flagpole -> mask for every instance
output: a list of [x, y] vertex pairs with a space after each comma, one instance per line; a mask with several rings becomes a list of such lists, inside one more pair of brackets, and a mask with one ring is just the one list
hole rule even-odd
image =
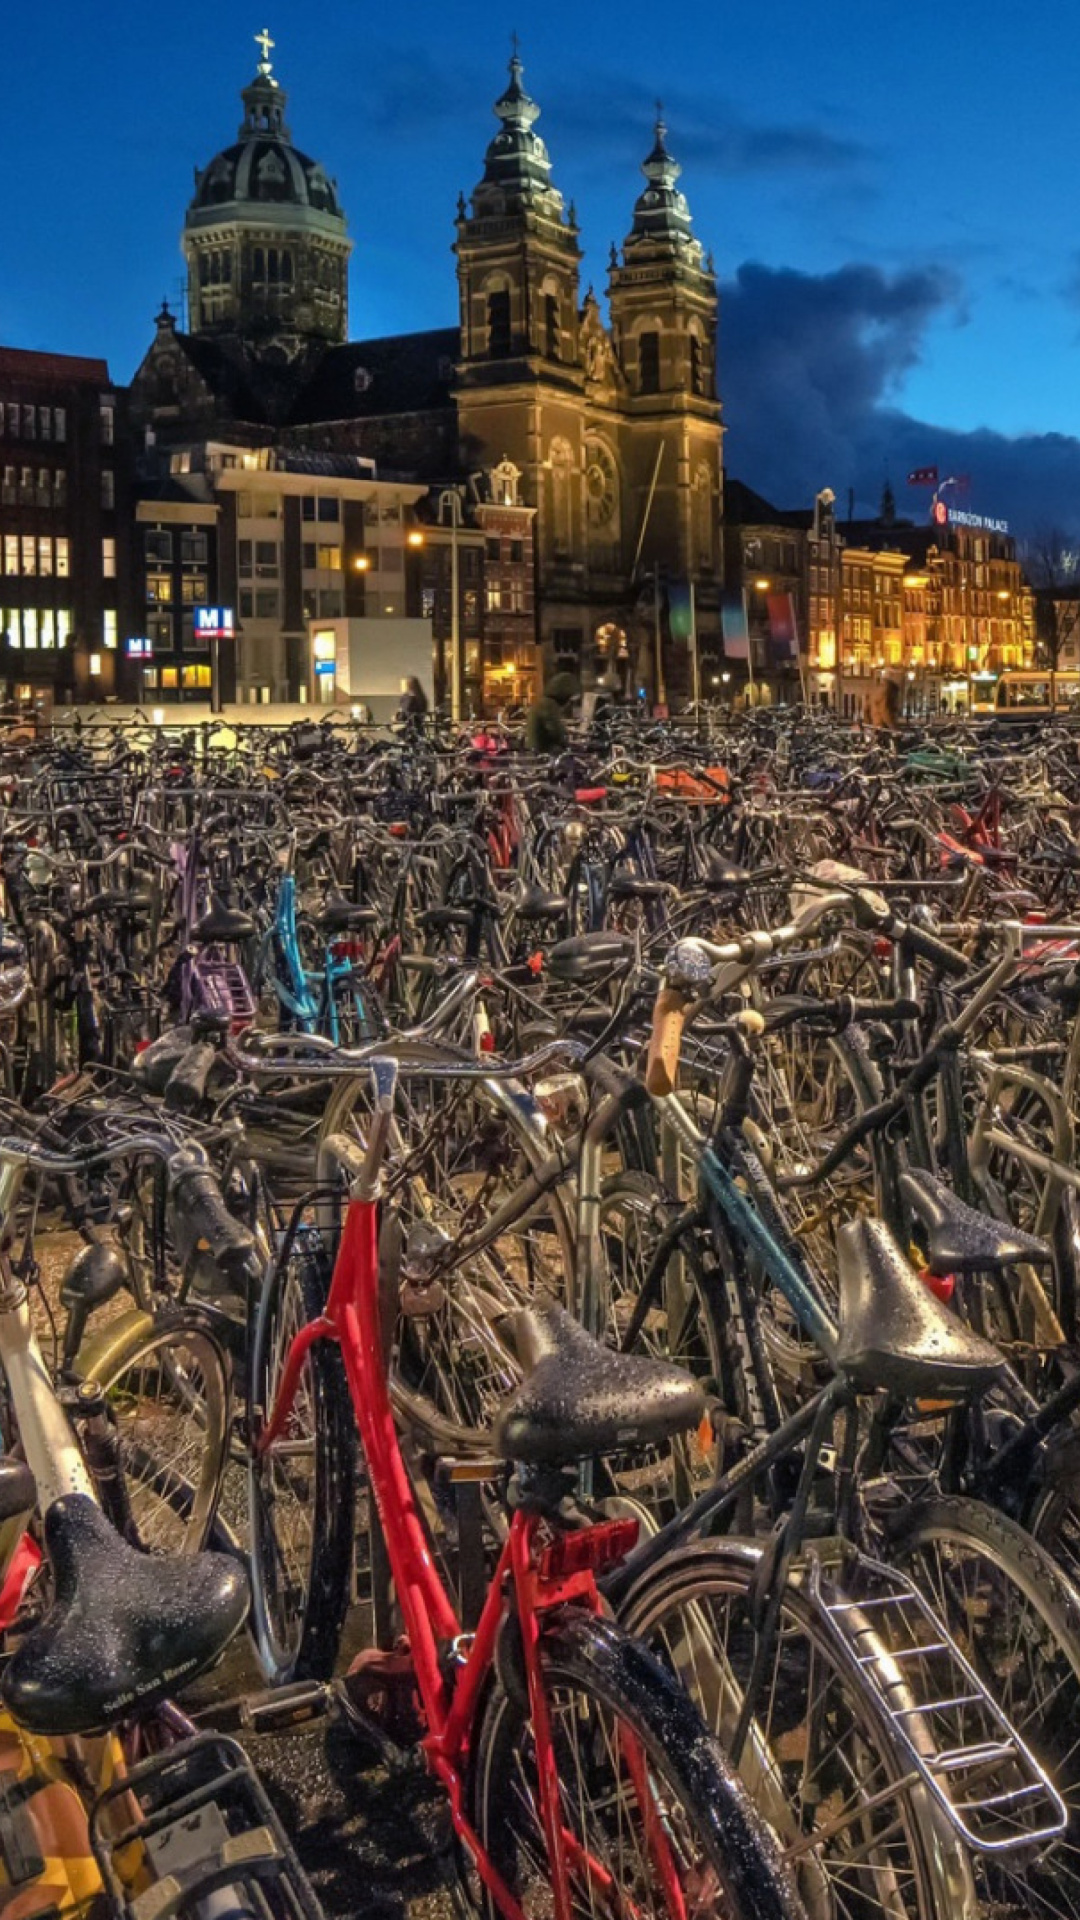
[[692, 696], [699, 721], [701, 697], [700, 662], [696, 618], [696, 601], [695, 584], [692, 577], [689, 582], [689, 607], [690, 629], [689, 635], [691, 650], [692, 678]]

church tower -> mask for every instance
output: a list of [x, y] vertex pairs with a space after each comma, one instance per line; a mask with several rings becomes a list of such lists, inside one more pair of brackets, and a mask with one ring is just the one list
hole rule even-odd
[[472, 195], [471, 212], [459, 201], [456, 245], [461, 310], [462, 380], [468, 386], [511, 377], [524, 359], [558, 378], [558, 369], [572, 367], [577, 358], [577, 317], [580, 250], [575, 219], [551, 181], [551, 163], [545, 144], [534, 128], [541, 111], [522, 86], [523, 65], [516, 51], [510, 63], [510, 84], [494, 107], [501, 126], [487, 150], [483, 177]]
[[613, 247], [609, 276], [609, 309], [616, 354], [625, 379], [623, 451], [639, 500], [649, 499], [648, 511], [642, 513], [642, 563], [647, 566], [659, 560], [704, 583], [715, 578], [719, 557], [718, 529], [721, 506], [721, 413], [717, 393], [716, 349], [718, 304], [715, 273], [693, 233], [687, 200], [677, 185], [682, 170], [667, 149], [665, 123], [658, 117], [653, 147], [642, 166], [647, 184], [634, 206], [632, 225], [620, 255]]
[[188, 270], [188, 325], [190, 334], [239, 343], [245, 350], [271, 363], [289, 364], [311, 349], [347, 340], [347, 268], [351, 247], [335, 184], [320, 165], [294, 147], [285, 118], [286, 94], [270, 67], [271, 40], [266, 32], [256, 37], [262, 53], [254, 79], [242, 94], [244, 116], [236, 143], [219, 153], [196, 176], [194, 196], [187, 213], [181, 242]]

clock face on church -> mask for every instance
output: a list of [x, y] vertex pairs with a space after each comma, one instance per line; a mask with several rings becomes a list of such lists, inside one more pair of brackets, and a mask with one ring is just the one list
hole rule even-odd
[[609, 454], [602, 447], [594, 446], [589, 449], [585, 480], [588, 515], [590, 523], [596, 526], [606, 526], [614, 517], [617, 501], [617, 479], [614, 464]]

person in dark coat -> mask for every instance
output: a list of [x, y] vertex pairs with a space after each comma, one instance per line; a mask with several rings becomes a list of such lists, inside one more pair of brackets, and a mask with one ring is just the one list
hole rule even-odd
[[542, 694], [528, 709], [525, 726], [525, 743], [528, 751], [534, 753], [555, 753], [564, 749], [568, 741], [567, 720], [570, 706], [578, 691], [577, 681], [571, 673], [558, 673], [549, 681]]
[[399, 717], [408, 720], [422, 720], [428, 713], [428, 699], [419, 680], [414, 674], [406, 680], [399, 707]]

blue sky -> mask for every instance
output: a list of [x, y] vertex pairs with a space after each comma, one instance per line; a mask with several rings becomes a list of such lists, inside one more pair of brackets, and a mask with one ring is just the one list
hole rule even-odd
[[[336, 174], [355, 243], [350, 311], [354, 336], [449, 323], [456, 311], [450, 242], [456, 193], [476, 184], [515, 27], [559, 186], [576, 204], [586, 250], [583, 280], [602, 290], [609, 242], [625, 235], [660, 95], [699, 235], [713, 249], [724, 290], [720, 375], [731, 469], [790, 504], [818, 484], [872, 499], [888, 470], [903, 502], [906, 467], [936, 460], [972, 472], [974, 507], [1080, 528], [1080, 206], [1076, 197], [1080, 39], [1074, 9], [1059, 0], [1031, 0], [1021, 14], [1002, 0], [910, 0], [905, 8], [839, 0], [824, 8], [767, 0], [738, 9], [692, 0], [670, 11], [633, 0], [549, 0], [543, 9], [477, 3], [382, 8], [339, 0], [280, 5], [267, 14], [295, 141]], [[253, 73], [260, 16], [233, 0], [188, 0], [181, 10], [116, 4], [95, 13], [62, 1], [8, 16], [4, 131], [12, 160], [0, 209], [0, 342], [107, 355], [115, 377], [129, 378], [150, 336], [161, 295], [175, 299], [182, 269], [177, 239], [195, 168], [236, 135], [240, 88]]]

